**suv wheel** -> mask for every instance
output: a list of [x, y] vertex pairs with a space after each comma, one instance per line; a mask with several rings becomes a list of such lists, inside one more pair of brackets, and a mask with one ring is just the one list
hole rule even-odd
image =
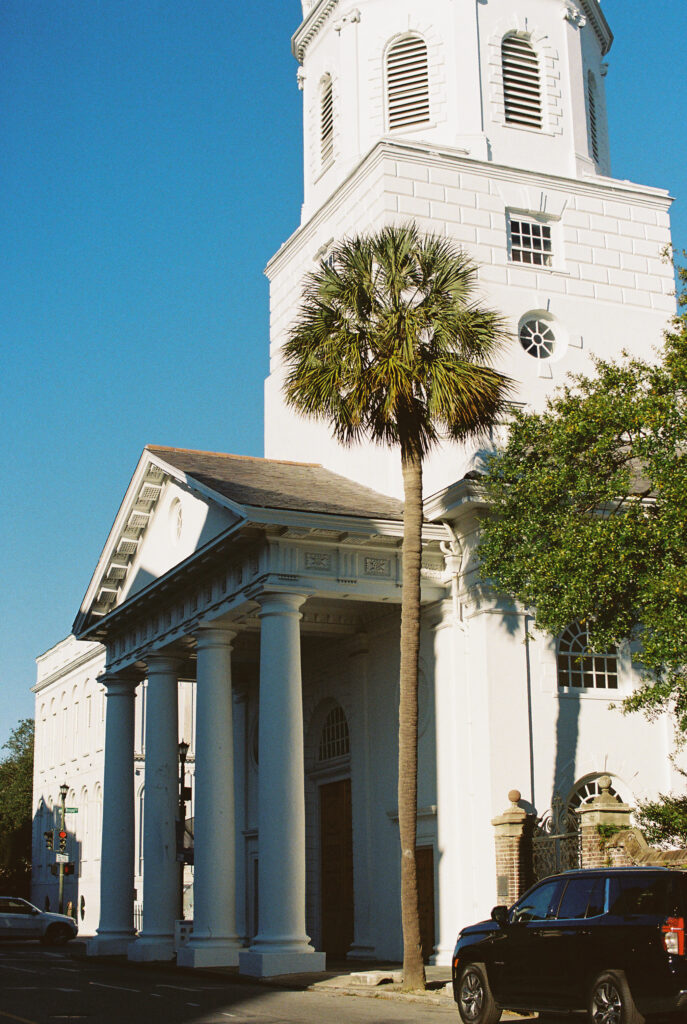
[[623, 972], [610, 970], [603, 973], [596, 978], [591, 989], [588, 1006], [589, 1019], [592, 1024], [644, 1024], [644, 1017], [638, 1012], [633, 999], [627, 981]]
[[73, 938], [72, 930], [67, 925], [57, 924], [53, 924], [47, 930], [41, 941], [45, 944], [52, 945], [63, 945]]
[[464, 1024], [496, 1024], [500, 1020], [502, 1009], [494, 1002], [489, 985], [484, 964], [471, 963], [464, 966], [459, 977], [457, 993], [457, 1001], [459, 1013]]

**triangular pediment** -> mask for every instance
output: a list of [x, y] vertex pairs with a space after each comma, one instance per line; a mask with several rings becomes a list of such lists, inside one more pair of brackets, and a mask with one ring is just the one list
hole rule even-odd
[[144, 450], [116, 517], [74, 625], [75, 634], [95, 618], [101, 618], [175, 568], [245, 517], [242, 508], [225, 496], [217, 493], [164, 458], [165, 449], [150, 447]]

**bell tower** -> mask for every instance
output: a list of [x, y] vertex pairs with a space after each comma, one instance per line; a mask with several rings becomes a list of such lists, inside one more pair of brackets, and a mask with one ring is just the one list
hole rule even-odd
[[[624, 347], [648, 353], [674, 308], [672, 270], [660, 262], [661, 247], [669, 242], [668, 193], [611, 179], [605, 96], [606, 60], [614, 38], [596, 0], [302, 0], [303, 18], [291, 41], [304, 103], [304, 198], [300, 227], [268, 265], [272, 299], [271, 368], [266, 387], [266, 455], [318, 461], [376, 488], [399, 493], [399, 476], [392, 453], [340, 449], [321, 427], [296, 419], [281, 402], [280, 347], [297, 313], [300, 281], [337, 239], [392, 223], [415, 219], [422, 229], [450, 236], [477, 260], [485, 299], [511, 317], [514, 343], [504, 357], [503, 369], [520, 382], [519, 402], [539, 405], [567, 372], [589, 369], [589, 354], [610, 355]], [[446, 447], [431, 460], [426, 473], [428, 492], [452, 482], [470, 467], [473, 453]]]

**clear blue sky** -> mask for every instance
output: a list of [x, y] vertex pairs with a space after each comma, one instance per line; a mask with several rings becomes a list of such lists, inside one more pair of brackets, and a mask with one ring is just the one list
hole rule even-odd
[[[262, 453], [262, 390], [268, 351], [268, 289], [262, 271], [267, 260], [297, 225], [302, 194], [300, 97], [289, 40], [300, 19], [300, 0], [4, 0], [0, 7], [1, 211], [2, 297], [0, 308], [0, 411], [2, 431], [0, 650], [0, 744], [19, 718], [33, 714], [34, 658], [68, 633], [135, 464], [146, 442], [256, 455]], [[614, 176], [668, 188], [681, 199], [674, 205], [674, 242], [687, 246], [684, 117], [684, 0], [665, 0], [659, 6], [604, 0], [603, 7], [616, 36], [607, 83]]]

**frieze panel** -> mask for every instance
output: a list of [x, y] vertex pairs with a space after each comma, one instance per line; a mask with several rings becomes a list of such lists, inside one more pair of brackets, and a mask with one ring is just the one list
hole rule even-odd
[[389, 559], [373, 557], [365, 557], [364, 562], [364, 571], [366, 575], [380, 577], [389, 577], [391, 572], [391, 565]]
[[330, 571], [332, 566], [332, 561], [331, 554], [323, 552], [305, 552], [305, 564], [306, 570], [325, 571]]

